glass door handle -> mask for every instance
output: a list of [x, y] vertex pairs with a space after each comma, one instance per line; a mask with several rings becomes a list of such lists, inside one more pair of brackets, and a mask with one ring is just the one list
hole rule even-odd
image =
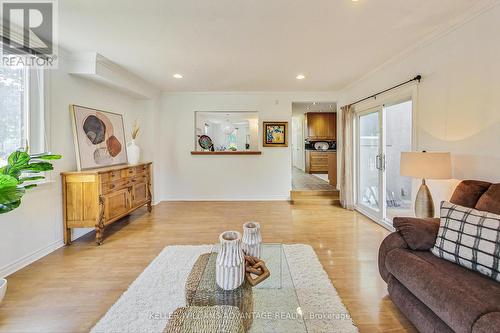
[[380, 154], [376, 156], [376, 168], [381, 171], [384, 171], [386, 167], [386, 161], [385, 156], [384, 154]]

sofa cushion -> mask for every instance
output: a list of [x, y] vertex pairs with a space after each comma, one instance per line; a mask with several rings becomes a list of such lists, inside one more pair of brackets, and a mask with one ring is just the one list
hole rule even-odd
[[472, 180], [465, 180], [460, 182], [453, 194], [450, 200], [450, 202], [458, 205], [471, 208], [475, 207], [480, 197], [487, 191], [491, 184], [492, 183], [487, 182]]
[[445, 322], [451, 328], [457, 332], [470, 332], [475, 321], [488, 313], [500, 311], [500, 283], [480, 274], [435, 256], [429, 251], [414, 251], [406, 249], [394, 249], [387, 254], [385, 264], [389, 272], [413, 294]]
[[480, 211], [485, 211], [500, 215], [500, 184], [492, 184], [488, 189], [479, 199], [474, 209], [482, 210]]
[[409, 247], [413, 250], [429, 250], [434, 246], [440, 225], [440, 220], [436, 218], [423, 218], [401, 217], [394, 217], [393, 224], [397, 231], [399, 231]]
[[437, 256], [478, 272], [494, 279], [500, 282], [500, 215], [494, 214], [456, 205], [446, 202], [442, 202], [441, 207], [441, 220], [438, 234], [435, 245], [431, 250], [433, 254]]

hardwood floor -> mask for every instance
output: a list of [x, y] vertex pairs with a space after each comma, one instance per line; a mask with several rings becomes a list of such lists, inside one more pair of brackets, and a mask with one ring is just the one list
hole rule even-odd
[[87, 332], [119, 297], [157, 254], [168, 244], [210, 244], [215, 242], [220, 232], [230, 229], [240, 229], [243, 222], [253, 220], [261, 222], [264, 242], [306, 243], [312, 246], [361, 332], [416, 332], [411, 325], [395, 307], [387, 296], [386, 286], [378, 274], [377, 255], [379, 244], [389, 232], [357, 213], [326, 205], [292, 205], [287, 202], [163, 202], [153, 208], [152, 214], [143, 208], [106, 230], [104, 243], [99, 247], [95, 245], [93, 232], [74, 242], [71, 246], [62, 248], [8, 277], [9, 283], [7, 295], [0, 309], [0, 332]]
[[292, 171], [292, 190], [311, 190], [316, 191], [320, 190], [329, 191], [335, 190], [335, 188], [327, 182], [313, 175], [306, 173], [299, 169], [293, 166]]

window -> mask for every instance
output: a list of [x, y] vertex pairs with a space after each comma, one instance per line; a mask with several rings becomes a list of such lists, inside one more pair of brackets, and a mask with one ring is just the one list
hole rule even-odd
[[210, 137], [211, 142], [215, 151], [254, 151], [258, 150], [258, 113], [250, 111], [197, 111], [195, 114], [195, 135], [194, 139], [195, 151], [209, 150], [200, 145], [199, 140], [200, 135], [204, 134]]
[[1, 117], [3, 124], [0, 128], [0, 166], [5, 165], [7, 157], [12, 151], [25, 146], [28, 136], [28, 126], [27, 93], [27, 70], [24, 68], [2, 67], [0, 70], [0, 101]]
[[2, 120], [2, 126], [0, 126], [0, 166], [6, 165], [8, 157], [12, 152], [29, 144], [31, 153], [42, 153], [45, 149], [45, 145], [43, 103], [43, 71], [39, 69], [29, 69], [25, 67], [2, 67], [0, 70], [0, 116]]

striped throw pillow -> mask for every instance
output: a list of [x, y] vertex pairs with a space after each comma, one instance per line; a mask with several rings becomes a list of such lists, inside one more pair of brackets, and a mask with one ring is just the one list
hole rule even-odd
[[431, 250], [434, 255], [485, 275], [500, 282], [500, 215], [495, 214], [464, 207], [443, 201], [441, 204], [440, 222], [440, 226], [435, 245]]

